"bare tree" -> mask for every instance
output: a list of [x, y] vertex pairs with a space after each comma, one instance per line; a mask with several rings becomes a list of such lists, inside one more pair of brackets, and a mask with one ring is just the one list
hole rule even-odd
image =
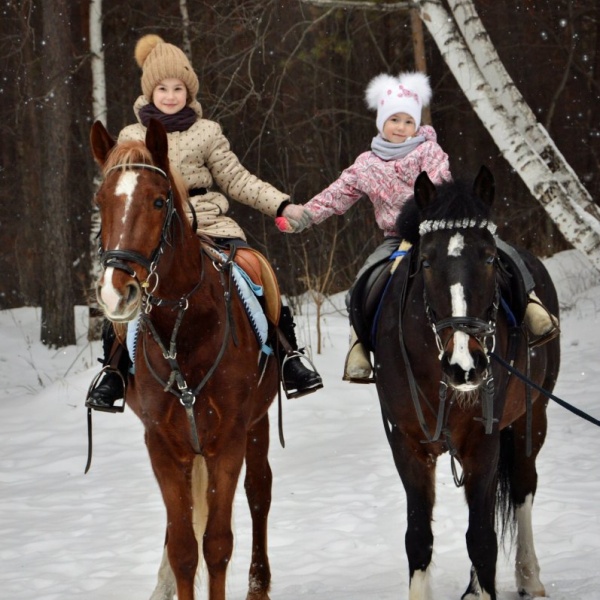
[[71, 62], [68, 0], [43, 0], [43, 36], [45, 43], [43, 60], [46, 91], [42, 116], [44, 168], [42, 172], [42, 208], [44, 252], [42, 256], [43, 268], [41, 274], [43, 288], [42, 295], [41, 341], [52, 348], [75, 344], [74, 305], [73, 287], [71, 283], [73, 259], [70, 241], [70, 224], [71, 220], [69, 182], [69, 148], [67, 142], [71, 123], [69, 108], [71, 104], [70, 91], [70, 66]]

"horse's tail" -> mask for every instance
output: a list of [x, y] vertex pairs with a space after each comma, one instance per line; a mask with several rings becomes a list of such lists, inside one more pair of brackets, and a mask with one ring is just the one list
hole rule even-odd
[[497, 473], [496, 516], [496, 522], [500, 537], [501, 542], [507, 542], [511, 545], [516, 531], [516, 504], [512, 488], [511, 478], [517, 465], [516, 464], [514, 438], [514, 429], [510, 426], [503, 429], [500, 433], [500, 452]]
[[202, 556], [202, 541], [206, 527], [208, 515], [207, 495], [208, 485], [208, 474], [204, 457], [199, 455], [194, 458], [192, 473], [193, 520], [194, 533], [199, 545], [199, 556]]

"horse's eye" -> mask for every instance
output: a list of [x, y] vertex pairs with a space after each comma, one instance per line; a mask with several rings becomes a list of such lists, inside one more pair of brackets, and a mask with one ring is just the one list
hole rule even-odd
[[427, 258], [423, 258], [421, 259], [421, 263], [424, 269], [425, 268], [430, 268], [431, 265], [430, 264], [429, 260], [425, 259]]
[[493, 255], [489, 256], [488, 256], [486, 260], [486, 264], [491, 265], [493, 264], [495, 260], [495, 256]]
[[154, 207], [157, 209], [161, 209], [163, 208], [165, 204], [165, 200], [164, 199], [159, 197], [154, 200]]

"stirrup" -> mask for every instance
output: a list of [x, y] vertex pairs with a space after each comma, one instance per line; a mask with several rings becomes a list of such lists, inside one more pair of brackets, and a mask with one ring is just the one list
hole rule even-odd
[[308, 356], [299, 351], [291, 351], [285, 355], [281, 363], [280, 369], [281, 375], [281, 384], [287, 399], [295, 399], [309, 394], [323, 388], [322, 378], [319, 376], [321, 380], [319, 384], [311, 387], [293, 392], [289, 392], [285, 383], [284, 370], [285, 365], [290, 359], [297, 358], [306, 360], [312, 368], [313, 371], [318, 374], [318, 372], [314, 364]]
[[89, 409], [96, 410], [102, 412], [108, 412], [113, 413], [124, 412], [126, 402], [125, 401], [125, 397], [121, 400], [115, 400], [111, 406], [102, 407], [93, 404], [90, 397], [91, 393], [96, 387], [100, 379], [104, 374], [109, 372], [118, 374], [123, 384], [124, 396], [125, 396], [126, 386], [126, 382], [124, 377], [120, 370], [107, 364], [101, 370], [93, 379], [89, 387], [86, 395], [85, 406]]
[[[370, 375], [366, 377], [353, 377], [348, 374], [348, 367], [350, 356], [355, 347], [362, 343], [357, 339], [355, 339], [347, 353], [344, 366], [344, 371], [343, 375], [342, 380], [354, 383], [366, 384], [375, 383], [375, 377]], [[370, 371], [373, 372], [372, 366], [367, 356], [365, 354], [365, 359], [369, 362], [369, 366], [371, 367]]]
[[537, 336], [533, 336], [529, 331], [527, 335], [528, 343], [529, 348], [536, 348], [543, 345], [556, 338], [560, 335], [560, 328], [556, 325], [544, 334]]

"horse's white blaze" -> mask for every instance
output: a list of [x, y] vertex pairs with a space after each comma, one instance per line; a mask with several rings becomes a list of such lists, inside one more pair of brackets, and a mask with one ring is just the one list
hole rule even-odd
[[451, 238], [449, 242], [448, 251], [448, 256], [456, 257], [460, 257], [461, 253], [464, 248], [464, 238], [462, 234], [456, 232]]
[[533, 496], [529, 494], [522, 505], [518, 507], [516, 511], [517, 527], [517, 542], [515, 570], [516, 580], [519, 592], [524, 592], [533, 597], [541, 597], [545, 596], [545, 589], [539, 578], [540, 570], [535, 550], [533, 538], [532, 519], [532, 512]]
[[430, 567], [426, 571], [418, 570], [414, 572], [409, 584], [409, 600], [429, 600], [432, 598], [430, 586]]
[[112, 283], [112, 279], [114, 272], [114, 267], [108, 267], [104, 273], [103, 280], [103, 284], [101, 288], [101, 300], [104, 305], [105, 311], [111, 314], [115, 313], [121, 298], [121, 296]]
[[125, 208], [123, 213], [122, 222], [124, 224], [126, 223], [129, 210], [133, 200], [133, 197], [137, 184], [139, 173], [129, 170], [130, 171], [125, 171], [121, 174], [115, 190], [115, 194], [125, 196]]
[[[469, 336], [462, 332], [454, 332], [454, 346], [452, 354], [449, 361], [451, 365], [457, 364], [467, 374], [474, 366], [474, 362], [468, 348]], [[450, 290], [451, 294], [452, 312], [452, 317], [463, 317], [467, 315], [467, 308], [463, 285], [457, 282], [451, 286]]]

